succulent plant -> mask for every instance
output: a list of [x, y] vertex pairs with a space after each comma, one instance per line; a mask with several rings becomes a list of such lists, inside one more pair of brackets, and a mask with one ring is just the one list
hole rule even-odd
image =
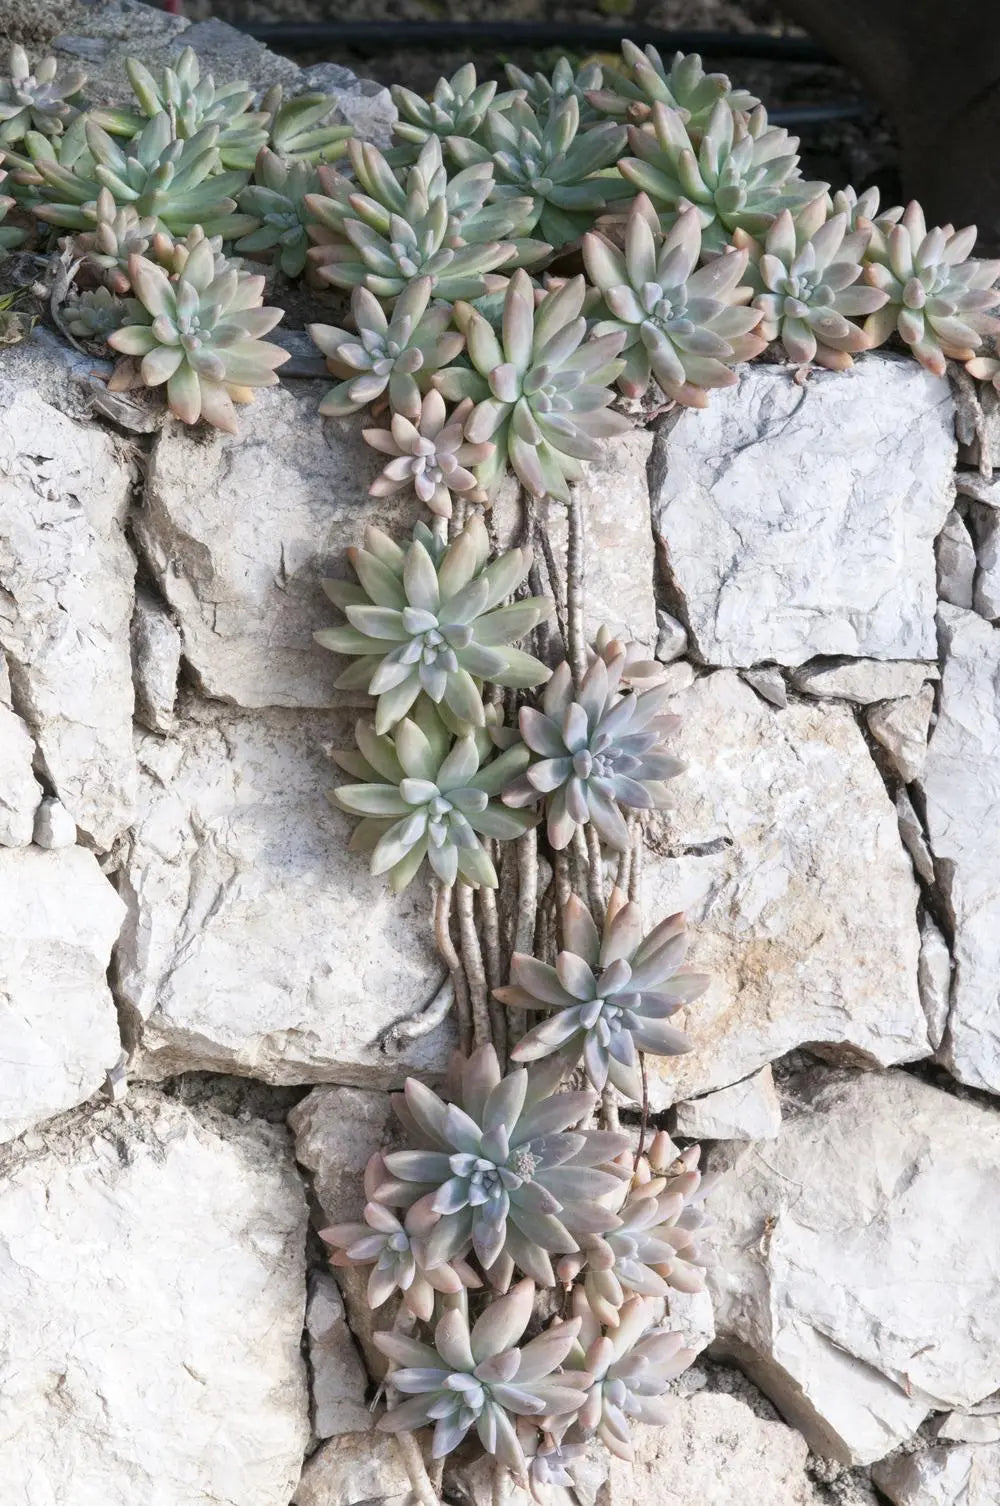
[[390, 429], [365, 429], [363, 435], [368, 444], [383, 454], [392, 457], [369, 488], [369, 494], [376, 497], [393, 495], [411, 486], [417, 497], [436, 516], [447, 518], [452, 516], [453, 493], [470, 502], [484, 502], [487, 498], [470, 467], [486, 460], [495, 448], [490, 444], [471, 444], [464, 437], [464, 426], [473, 405], [470, 398], [459, 404], [449, 417], [444, 400], [436, 390], [431, 390], [422, 397], [419, 419], [415, 423], [400, 413], [393, 415]]
[[606, 71], [605, 87], [593, 86], [587, 95], [591, 105], [603, 116], [640, 123], [648, 119], [656, 103], [682, 112], [690, 134], [699, 133], [706, 127], [717, 102], [724, 101], [733, 112], [750, 112], [760, 102], [746, 90], [735, 90], [727, 76], [721, 73], [705, 74], [700, 55], [675, 53], [669, 69], [652, 43], [641, 49], [626, 38], [621, 45], [626, 69]]
[[107, 341], [111, 334], [125, 325], [151, 324], [151, 316], [137, 299], [118, 296], [103, 285], [95, 290], [82, 292], [66, 305], [64, 313], [67, 326], [71, 333], [81, 338]]
[[534, 1284], [527, 1279], [493, 1302], [470, 1328], [466, 1313], [457, 1307], [443, 1314], [434, 1331], [434, 1347], [400, 1333], [376, 1333], [374, 1342], [391, 1361], [390, 1383], [406, 1398], [392, 1407], [379, 1423], [379, 1429], [391, 1432], [406, 1431], [434, 1423], [431, 1457], [442, 1458], [453, 1451], [474, 1425], [484, 1450], [522, 1478], [528, 1469], [515, 1426], [516, 1417], [573, 1416], [580, 1406], [588, 1377], [580, 1372], [559, 1372], [559, 1367], [576, 1340], [581, 1325], [577, 1319], [555, 1324], [519, 1348], [518, 1343], [530, 1320], [535, 1294]]
[[493, 992], [509, 1007], [545, 1012], [548, 1018], [528, 1031], [511, 1052], [512, 1060], [527, 1063], [555, 1054], [570, 1067], [581, 1061], [588, 1081], [599, 1092], [609, 1083], [637, 1103], [643, 1097], [639, 1054], [674, 1055], [691, 1049], [687, 1037], [667, 1022], [672, 1015], [702, 994], [710, 980], [703, 974], [678, 972], [688, 945], [681, 914], [669, 917], [643, 938], [640, 908], [617, 888], [613, 889], [602, 936], [588, 910], [576, 896], [571, 896], [562, 913], [563, 946], [553, 967], [533, 957], [515, 952], [511, 964], [509, 985]]
[[470, 62], [458, 69], [451, 79], [439, 78], [429, 101], [399, 84], [391, 86], [391, 93], [398, 112], [398, 119], [393, 128], [394, 139], [401, 145], [395, 149], [396, 160], [403, 162], [416, 159], [418, 151], [432, 134], [442, 142], [452, 136], [474, 137], [478, 132], [496, 91], [496, 83], [492, 81], [478, 82], [474, 64]]
[[[585, 129], [600, 122], [605, 115], [590, 103], [589, 94], [602, 88], [603, 70], [599, 63], [587, 63], [577, 72], [566, 57], [560, 57], [550, 76], [540, 72], [529, 74], [512, 64], [505, 64], [505, 72], [511, 88], [521, 93], [543, 124], [555, 109], [571, 96], [577, 99], [581, 129]], [[475, 135], [474, 130], [453, 132], [457, 135]]]
[[487, 162], [450, 175], [443, 164], [439, 139], [431, 135], [401, 185], [382, 154], [372, 145], [351, 140], [349, 151], [357, 183], [328, 168], [319, 172], [326, 192], [307, 196], [311, 235], [316, 243], [309, 255], [320, 278], [340, 287], [364, 286], [383, 299], [398, 296], [415, 277], [429, 276], [436, 298], [476, 298], [487, 289], [487, 275], [516, 256], [518, 248], [506, 238], [528, 211], [527, 201], [494, 206], [485, 203], [494, 186], [492, 168]]
[[619, 805], [648, 810], [666, 804], [665, 782], [681, 771], [684, 765], [662, 750], [663, 739], [678, 726], [676, 717], [661, 714], [670, 691], [662, 686], [636, 694], [621, 694], [620, 684], [625, 655], [609, 664], [596, 656], [576, 693], [568, 663], [558, 665], [544, 691], [541, 709], [522, 707], [518, 717], [522, 737], [537, 758], [522, 776], [504, 792], [504, 802], [520, 809], [545, 800], [548, 841], [557, 850], [567, 847], [577, 827], [592, 821], [601, 839], [619, 851], [628, 847], [629, 835]]
[[865, 328], [872, 345], [881, 344], [896, 331], [918, 360], [932, 373], [944, 375], [948, 357], [965, 362], [974, 358], [984, 336], [1000, 333], [1000, 319], [993, 312], [1000, 304], [1000, 290], [993, 286], [1000, 272], [1000, 262], [969, 259], [977, 235], [975, 226], [955, 232], [950, 226], [928, 229], [922, 209], [915, 201], [908, 205], [899, 223], [884, 230], [874, 227], [866, 255], [865, 282], [888, 295], [886, 304], [867, 318]]
[[672, 1145], [673, 1162], [664, 1175], [652, 1176], [643, 1183], [634, 1182], [623, 1204], [617, 1210], [621, 1225], [602, 1235], [581, 1236], [581, 1252], [565, 1256], [557, 1263], [558, 1278], [568, 1286], [584, 1273], [583, 1289], [590, 1312], [598, 1323], [613, 1328], [619, 1324], [619, 1312], [630, 1294], [664, 1299], [672, 1289], [690, 1293], [703, 1290], [710, 1257], [702, 1242], [711, 1227], [701, 1205], [712, 1184], [699, 1172], [700, 1146], [691, 1146], [681, 1154]]
[[577, 1421], [580, 1427], [595, 1434], [615, 1456], [629, 1461], [633, 1456], [630, 1422], [663, 1423], [668, 1420], [670, 1402], [663, 1397], [670, 1383], [692, 1363], [696, 1352], [685, 1347], [682, 1333], [667, 1329], [661, 1320], [662, 1302], [641, 1296], [631, 1297], [620, 1310], [618, 1325], [605, 1336], [589, 1307], [585, 1291], [577, 1286], [573, 1293], [574, 1312], [580, 1321], [580, 1336], [569, 1358], [593, 1377]]
[[85, 167], [69, 168], [51, 158], [36, 162], [44, 202], [34, 211], [42, 220], [79, 231], [91, 229], [97, 216], [93, 207], [102, 186], [108, 189], [119, 206], [132, 205], [139, 216], [156, 218], [158, 226], [180, 236], [198, 224], [210, 235], [219, 233], [231, 239], [250, 229], [253, 223], [248, 217], [233, 214], [237, 204], [228, 194], [238, 192], [246, 183], [245, 172], [218, 172], [217, 127], [211, 124], [186, 141], [173, 138], [169, 117], [164, 112], [153, 117], [138, 136], [127, 143], [127, 154], [93, 118], [86, 122], [86, 141], [93, 164], [92, 177], [85, 176]]
[[97, 184], [93, 181], [94, 163], [86, 140], [87, 114], [77, 114], [61, 135], [50, 137], [36, 131], [28, 131], [16, 150], [0, 142], [0, 154], [9, 173], [7, 189], [21, 205], [33, 210], [44, 201], [46, 187], [42, 170], [43, 166], [74, 172], [81, 178], [91, 183], [96, 193]]
[[701, 251], [701, 222], [695, 209], [681, 210], [671, 231], [664, 236], [649, 198], [640, 193], [629, 214], [623, 251], [595, 231], [584, 237], [583, 256], [591, 284], [600, 289], [610, 317], [599, 320], [594, 329], [599, 336], [619, 330], [625, 334], [624, 365], [618, 384], [631, 397], [642, 395], [653, 376], [667, 397], [688, 406], [706, 406], [708, 389], [733, 385], [737, 380], [731, 365], [757, 356], [767, 343], [755, 331], [762, 317], [759, 311], [745, 307], [752, 290], [740, 284], [749, 263], [746, 251], [727, 251], [696, 271]]
[[853, 365], [852, 354], [870, 348], [873, 339], [851, 319], [872, 314], [889, 300], [886, 292], [858, 282], [871, 228], [848, 232], [845, 212], [831, 216], [815, 230], [794, 220], [788, 211], [782, 211], [768, 230], [761, 248], [743, 231], [733, 233], [736, 246], [756, 251], [751, 275], [759, 290], [753, 304], [762, 313], [761, 333], [768, 341], [780, 340], [790, 360], [797, 364], [813, 362], [833, 370], [844, 370]]
[[134, 254], [129, 261], [129, 279], [136, 297], [152, 317], [152, 324], [125, 325], [110, 336], [108, 344], [127, 357], [141, 358], [141, 378], [148, 387], [166, 383], [169, 410], [185, 423], [192, 424], [202, 419], [228, 432], [237, 432], [233, 402], [251, 402], [253, 388], [277, 384], [275, 368], [289, 358], [286, 351], [259, 338], [276, 326], [283, 311], [261, 306], [265, 278], [250, 276], [231, 267], [219, 273], [211, 242], [203, 238], [188, 255], [183, 270], [173, 277], [149, 260]]
[[396, 302], [389, 318], [377, 297], [364, 287], [355, 288], [350, 304], [356, 331], [318, 324], [309, 325], [310, 336], [326, 357], [329, 371], [342, 379], [326, 396], [318, 409], [324, 416], [342, 416], [353, 413], [385, 394], [393, 412], [417, 422], [421, 412], [421, 399], [433, 374], [459, 353], [464, 342], [462, 334], [450, 329], [451, 312], [445, 303], [428, 306], [433, 288], [432, 278], [424, 276], [411, 281]]
[[326, 591], [347, 617], [347, 624], [317, 633], [317, 641], [334, 652], [361, 657], [360, 673], [348, 672], [348, 687], [363, 685], [377, 698], [376, 731], [383, 734], [404, 717], [421, 694], [444, 706], [458, 722], [473, 727], [486, 725], [479, 682], [526, 688], [543, 682], [550, 673], [538, 659], [510, 645], [552, 614], [552, 601], [546, 597], [528, 597], [506, 605], [500, 605], [527, 577], [531, 562], [530, 550], [515, 548], [491, 560], [487, 529], [479, 516], [473, 516], [447, 547], [419, 523], [405, 549], [393, 544], [378, 529], [366, 529], [365, 548], [347, 551], [359, 583], [329, 582]]
[[[573, 1490], [576, 1484], [571, 1471], [574, 1465], [583, 1461], [586, 1454], [586, 1445], [581, 1442], [569, 1442], [561, 1438], [557, 1439], [548, 1431], [540, 1433], [537, 1427], [525, 1419], [520, 1419], [517, 1432], [528, 1467], [528, 1489], [539, 1506], [551, 1506], [553, 1486]], [[547, 1420], [549, 1427], [565, 1427], [573, 1419], [565, 1417]]]
[[898, 222], [904, 212], [902, 206], [895, 206], [880, 211], [880, 194], [877, 186], [871, 186], [860, 194], [849, 185], [833, 193], [830, 203], [830, 213], [846, 215], [846, 227], [848, 232], [864, 230], [873, 225], [887, 233], [889, 227]]
[[219, 235], [207, 236], [201, 226], [195, 225], [183, 238], [176, 238], [161, 230], [154, 234], [150, 247], [150, 258], [173, 278], [182, 273], [192, 253], [204, 242], [212, 254], [216, 277], [221, 276], [228, 271], [242, 269], [241, 259], [223, 255], [223, 238]]
[[13, 225], [5, 225], [4, 222], [9, 211], [16, 206], [16, 201], [13, 197], [2, 192], [2, 186], [8, 176], [6, 172], [0, 170], [0, 256], [20, 245], [26, 238], [28, 232]]
[[252, 218], [256, 226], [236, 243], [236, 250], [248, 253], [272, 252], [282, 273], [288, 277], [297, 277], [305, 268], [310, 242], [307, 227], [309, 215], [305, 202], [306, 195], [315, 192], [319, 185], [315, 170], [308, 162], [286, 160], [264, 147], [258, 154], [254, 168], [253, 182], [239, 193], [237, 202], [240, 210]]
[[[994, 355], [979, 355], [965, 362], [965, 368], [975, 379], [989, 383], [1000, 393], [1000, 359]], [[0, 229], [0, 236], [4, 233]]]
[[157, 221], [153, 216], [142, 217], [131, 204], [119, 208], [108, 188], [101, 188], [96, 201], [94, 227], [77, 235], [74, 240], [74, 251], [84, 256], [87, 263], [100, 271], [107, 286], [113, 293], [121, 295], [129, 292], [128, 264], [131, 254], [146, 255], [157, 232]]
[[315, 166], [339, 160], [347, 152], [347, 145], [353, 134], [353, 128], [348, 124], [333, 122], [329, 118], [338, 110], [337, 101], [332, 97], [319, 92], [305, 93], [283, 102], [281, 86], [277, 86], [265, 97], [264, 106], [269, 116], [269, 144], [275, 154], [287, 160], [307, 162]]
[[616, 635], [607, 624], [601, 624], [592, 643], [588, 648], [588, 663], [595, 657], [600, 656], [609, 667], [617, 658], [624, 657], [624, 663], [619, 670], [621, 685], [635, 691], [650, 689], [662, 683], [668, 676], [667, 666], [660, 661], [648, 658], [648, 651], [641, 645]]
[[503, 109], [489, 109], [478, 140], [456, 136], [449, 139], [448, 150], [463, 167], [493, 164], [496, 180], [491, 196], [499, 203], [528, 201], [528, 211], [517, 215], [518, 234], [537, 230], [544, 241], [557, 249], [577, 240], [611, 204], [632, 196], [632, 189], [615, 173], [603, 173], [616, 163], [626, 142], [624, 129], [609, 121], [581, 133], [579, 103], [572, 93], [550, 111], [544, 123], [526, 101], [516, 98]]
[[576, 1252], [580, 1235], [608, 1231], [619, 1222], [603, 1201], [620, 1193], [627, 1171], [607, 1164], [628, 1149], [627, 1135], [574, 1128], [589, 1116], [597, 1099], [593, 1093], [556, 1091], [561, 1069], [516, 1070], [503, 1077], [493, 1046], [480, 1047], [464, 1062], [448, 1102], [414, 1079], [407, 1079], [401, 1113], [416, 1148], [387, 1154], [384, 1159], [390, 1179], [375, 1196], [389, 1206], [411, 1207], [419, 1201], [431, 1225], [426, 1237], [426, 1260], [429, 1267], [472, 1249], [493, 1286], [506, 1291], [515, 1267], [545, 1287], [556, 1284], [549, 1255]]
[[735, 115], [727, 102], [721, 99], [714, 105], [700, 143], [692, 139], [681, 112], [659, 104], [653, 106], [651, 127], [629, 127], [629, 141], [635, 156], [622, 158], [618, 169], [636, 188], [648, 194], [658, 214], [668, 219], [690, 204], [700, 212], [705, 250], [723, 250], [733, 230], [741, 227], [753, 235], [762, 235], [783, 208], [795, 213], [826, 192], [827, 184], [803, 181], [798, 171], [797, 140], [781, 128], [769, 126], [762, 107], [747, 116]]
[[364, 1209], [363, 1222], [340, 1224], [321, 1231], [320, 1238], [336, 1248], [330, 1262], [336, 1267], [372, 1265], [367, 1291], [369, 1307], [374, 1311], [384, 1304], [394, 1292], [399, 1291], [404, 1305], [416, 1318], [428, 1323], [433, 1317], [435, 1293], [453, 1295], [482, 1286], [481, 1280], [466, 1262], [454, 1256], [451, 1262], [428, 1269], [424, 1261], [425, 1241], [419, 1236], [420, 1208], [410, 1209], [402, 1223], [385, 1205], [372, 1201], [380, 1184], [387, 1179], [381, 1155], [377, 1154], [370, 1159], [365, 1171], [364, 1186], [369, 1200]]
[[0, 76], [0, 150], [21, 141], [30, 130], [49, 137], [58, 136], [78, 113], [74, 100], [86, 81], [86, 74], [81, 69], [71, 69], [60, 78], [56, 58], [49, 57], [41, 61], [33, 72], [28, 55], [22, 46], [14, 44], [9, 51], [7, 77]]
[[466, 424], [466, 436], [473, 444], [493, 441], [497, 450], [477, 470], [481, 484], [492, 493], [502, 476], [508, 459], [523, 484], [534, 494], [568, 499], [568, 482], [583, 477], [582, 460], [597, 458], [601, 452], [599, 440], [626, 432], [630, 423], [624, 415], [607, 410], [613, 396], [608, 386], [621, 372], [623, 363], [615, 358], [626, 336], [620, 332], [589, 339], [582, 311], [586, 290], [582, 275], [536, 299], [528, 274], [518, 270], [511, 279], [505, 296], [500, 337], [485, 317], [466, 303], [457, 305], [453, 316], [464, 332], [473, 369], [454, 367], [437, 374], [433, 384], [452, 402], [471, 397], [476, 404]]
[[534, 818], [507, 809], [497, 798], [505, 782], [524, 767], [528, 756], [520, 744], [487, 761], [492, 750], [487, 734], [469, 732], [456, 739], [429, 701], [422, 699], [395, 727], [392, 735], [379, 735], [359, 724], [356, 733], [360, 754], [334, 752], [335, 761], [365, 782], [338, 788], [331, 797], [341, 809], [363, 818], [352, 839], [352, 850], [371, 851], [371, 872], [386, 875], [392, 892], [399, 892], [411, 882], [426, 858], [437, 878], [449, 885], [460, 879], [474, 887], [498, 887], [496, 869], [480, 837], [512, 840], [531, 827]]
[[172, 135], [181, 140], [192, 140], [207, 126], [214, 126], [218, 133], [216, 143], [221, 163], [227, 169], [251, 170], [259, 150], [266, 145], [271, 121], [269, 113], [252, 111], [253, 93], [246, 81], [233, 82], [217, 87], [211, 74], [202, 77], [199, 58], [189, 46], [182, 51], [174, 67], [165, 67], [159, 80], [137, 59], [129, 58], [125, 65], [141, 113], [105, 108], [94, 113], [102, 126], [117, 135], [130, 137], [140, 134], [148, 121], [163, 113], [169, 118]]

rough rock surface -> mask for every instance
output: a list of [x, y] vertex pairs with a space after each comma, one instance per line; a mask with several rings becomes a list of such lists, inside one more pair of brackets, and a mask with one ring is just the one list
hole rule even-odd
[[897, 832], [895, 813], [849, 709], [800, 703], [775, 711], [729, 670], [703, 677], [673, 704], [683, 720], [674, 748], [688, 767], [671, 785], [673, 808], [652, 825], [653, 853], [647, 854], [644, 887], [645, 913], [649, 923], [682, 908], [693, 931], [688, 964], [713, 976], [709, 991], [678, 1019], [691, 1028], [696, 1048], [686, 1056], [650, 1059], [651, 1100], [657, 1108], [735, 1083], [799, 1045], [817, 1042], [881, 1065], [921, 1058], [931, 1051], [917, 989], [917, 890]]
[[924, 783], [929, 836], [955, 928], [955, 966], [950, 1020], [942, 1051], [946, 1066], [961, 1082], [1000, 1093], [1000, 772], [1000, 634], [979, 616], [943, 605], [941, 612], [941, 636], [946, 657], [938, 718], [929, 747]]
[[405, 1056], [384, 1054], [377, 1041], [382, 1030], [433, 996], [444, 972], [430, 941], [429, 892], [421, 879], [399, 898], [368, 873], [365, 858], [346, 850], [352, 824], [326, 798], [337, 773], [321, 751], [324, 743], [347, 746], [351, 718], [276, 711], [246, 714], [194, 704], [175, 738], [139, 737], [142, 774], [138, 817], [121, 882], [129, 913], [117, 957], [120, 997], [145, 1022], [140, 1073], [157, 1077], [195, 1068], [234, 1072], [278, 1083], [329, 1081], [399, 1085], [408, 1070], [440, 1067], [450, 1051], [449, 1022], [414, 1044]]
[[681, 1137], [694, 1140], [744, 1140], [773, 1139], [779, 1134], [781, 1122], [781, 1108], [771, 1069], [768, 1065], [743, 1081], [700, 1098], [677, 1104], [675, 1111], [674, 1132]]
[[951, 510], [936, 543], [937, 573], [937, 587], [939, 598], [955, 606], [967, 609], [972, 607], [976, 559], [974, 546], [963, 516], [956, 510]]
[[723, 1394], [704, 1392], [678, 1400], [665, 1426], [635, 1428], [635, 1460], [631, 1463], [611, 1461], [610, 1487], [612, 1506], [741, 1506], [748, 1501], [766, 1502], [768, 1506], [820, 1506], [821, 1497], [805, 1472], [807, 1449], [802, 1436], [782, 1422], [762, 1419], [742, 1400]]
[[286, 1506], [299, 1475], [309, 1424], [301, 1345], [306, 1207], [283, 1131], [189, 1110], [147, 1089], [127, 1106], [75, 1117], [7, 1154], [0, 1194], [0, 1247], [4, 1252], [5, 1325], [0, 1354], [0, 1462], [9, 1506], [135, 1506]]
[[933, 1047], [938, 1048], [943, 1040], [949, 1013], [952, 970], [951, 955], [944, 937], [930, 916], [925, 916], [921, 923], [921, 945], [918, 969], [918, 983], [921, 1000], [927, 1020], [929, 1038]]
[[42, 798], [42, 790], [32, 772], [34, 745], [24, 721], [7, 706], [0, 704], [0, 847], [21, 847], [31, 843], [36, 811]]
[[806, 694], [824, 699], [843, 700], [864, 704], [919, 695], [925, 680], [938, 677], [936, 664], [902, 661], [880, 661], [868, 659], [836, 659], [828, 661], [816, 660], [792, 671], [789, 677], [795, 688]]
[[175, 719], [175, 706], [182, 645], [180, 634], [167, 609], [148, 590], [140, 589], [137, 593], [131, 628], [131, 650], [136, 701], [135, 712], [136, 720], [149, 730], [165, 734], [173, 730]]
[[311, 1275], [306, 1313], [313, 1408], [313, 1432], [321, 1439], [373, 1428], [375, 1419], [365, 1402], [367, 1377], [346, 1321], [343, 1300], [333, 1274], [318, 1269]]
[[45, 797], [40, 803], [35, 814], [33, 833], [33, 844], [47, 850], [52, 850], [74, 846], [77, 840], [77, 826], [61, 801], [54, 797]]
[[[793, 1079], [786, 1091], [781, 1138], [763, 1150], [734, 1146], [714, 1158], [712, 1167], [731, 1171], [711, 1197], [711, 1212], [721, 1225], [715, 1239], [728, 1256], [710, 1275], [721, 1342], [818, 1451], [848, 1463], [871, 1463], [908, 1437], [931, 1410], [971, 1406], [997, 1389], [1000, 1378], [1000, 1243], [994, 1236], [1000, 1217], [1000, 1116], [901, 1074], [834, 1074], [818, 1071]], [[968, 1215], [974, 1208], [978, 1238], [969, 1238]]]
[[136, 767], [131, 742], [132, 690], [128, 643], [135, 563], [123, 532], [133, 475], [124, 444], [99, 428], [66, 415], [75, 407], [69, 369], [52, 338], [38, 336], [4, 350], [0, 379], [0, 645], [6, 654], [15, 711], [23, 717], [36, 744], [41, 768], [86, 837], [100, 850], [107, 850], [133, 817]]
[[99, 1088], [121, 1050], [117, 1016], [106, 978], [111, 951], [122, 922], [125, 908], [91, 854], [77, 847], [47, 853], [36, 847], [0, 851], [0, 1022], [0, 1141], [8, 1141], [27, 1128], [84, 1101]]
[[403, 1506], [411, 1497], [410, 1482], [395, 1440], [387, 1434], [365, 1432], [339, 1436], [321, 1447], [306, 1463], [299, 1485], [292, 1499], [292, 1506], [362, 1506], [377, 1500], [381, 1506]]
[[926, 760], [927, 744], [935, 696], [933, 685], [925, 684], [918, 694], [895, 700], [889, 700], [871, 707], [866, 714], [868, 728], [877, 741], [886, 749], [893, 767], [905, 784], [911, 783], [922, 776]]
[[707, 410], [684, 412], [672, 427], [661, 429], [654, 458], [653, 510], [666, 568], [698, 656], [712, 665], [751, 666], [766, 660], [795, 666], [817, 655], [848, 655], [882, 659], [934, 659], [935, 564], [932, 544], [952, 505], [955, 446], [949, 385], [905, 360], [871, 355], [847, 374], [814, 373], [806, 386], [797, 386], [787, 370], [759, 365], [742, 368], [738, 385], [715, 394]]
[[322, 421], [315, 412], [326, 386], [322, 383], [299, 382], [261, 391], [255, 401], [253, 423], [243, 423], [240, 436], [194, 433], [178, 422], [168, 420], [153, 446], [143, 507], [136, 519], [136, 538], [163, 595], [177, 616], [185, 659], [205, 695], [244, 706], [326, 707], [337, 699], [332, 686], [344, 663], [313, 642], [313, 633], [334, 619], [319, 582], [324, 575], [345, 573], [344, 549], [360, 539], [364, 522], [373, 515], [366, 493], [378, 459], [364, 444], [357, 421]]
[[1000, 1446], [960, 1446], [938, 1447], [902, 1455], [875, 1466], [872, 1475], [880, 1489], [895, 1506], [995, 1506], [1000, 1497]]
[[973, 504], [972, 511], [976, 540], [977, 569], [974, 586], [973, 605], [976, 612], [993, 623], [1000, 617], [1000, 515], [994, 508], [980, 504]]

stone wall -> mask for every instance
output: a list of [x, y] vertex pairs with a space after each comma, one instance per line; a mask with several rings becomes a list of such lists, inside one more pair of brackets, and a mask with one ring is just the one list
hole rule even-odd
[[[390, 1440], [374, 1432], [356, 1275], [334, 1284], [310, 1229], [359, 1213], [365, 1159], [392, 1138], [388, 1094], [409, 1072], [432, 1078], [453, 1046], [448, 1023], [403, 1051], [383, 1044], [386, 1029], [431, 997], [441, 981], [421, 886], [394, 900], [345, 847], [351, 825], [325, 798], [335, 776], [325, 751], [347, 739], [358, 706], [332, 688], [333, 662], [310, 638], [327, 617], [320, 585], [371, 516], [392, 529], [407, 507], [366, 498], [377, 464], [354, 423], [318, 420], [322, 383], [292, 380], [260, 394], [236, 439], [142, 416], [138, 428], [102, 416], [91, 364], [41, 329], [0, 357], [0, 1035], [0, 1469], [11, 1506], [338, 1506], [404, 1498], [408, 1484]], [[713, 973], [711, 991], [689, 1012], [694, 1052], [657, 1061], [651, 1105], [677, 1136], [711, 1142], [717, 1258], [709, 1299], [676, 1297], [673, 1316], [705, 1353], [680, 1383], [671, 1426], [642, 1436], [636, 1463], [582, 1474], [579, 1503], [872, 1506], [875, 1488], [898, 1506], [992, 1506], [1000, 1496], [1000, 1010], [1000, 597], [995, 586], [998, 492], [957, 453], [949, 384], [883, 354], [840, 376], [752, 365], [702, 413], [671, 414], [608, 449], [585, 483], [589, 613], [649, 645], [669, 668], [687, 771], [653, 830], [643, 881], [648, 914], [687, 909], [695, 965]], [[59, 45], [113, 71], [129, 46], [109, 21]], [[168, 55], [197, 29], [158, 16], [149, 55]], [[468, 1470], [448, 1483], [455, 1499], [482, 1500], [483, 1480]]]

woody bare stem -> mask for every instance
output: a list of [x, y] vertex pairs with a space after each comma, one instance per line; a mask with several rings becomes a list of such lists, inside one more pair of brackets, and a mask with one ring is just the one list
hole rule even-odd
[[490, 1044], [492, 1034], [488, 1003], [489, 993], [482, 950], [475, 920], [474, 891], [468, 884], [460, 881], [456, 887], [456, 892], [462, 964], [467, 981], [470, 999], [474, 1046]]
[[413, 1434], [405, 1431], [395, 1435], [397, 1445], [401, 1454], [417, 1501], [423, 1506], [440, 1506], [440, 1502], [431, 1480], [420, 1448]]
[[449, 970], [454, 990], [459, 1031], [460, 1049], [466, 1054], [471, 1050], [473, 1039], [473, 1021], [469, 987], [462, 961], [451, 937], [450, 923], [454, 900], [454, 886], [441, 884], [437, 889], [434, 912], [434, 933], [437, 949]]
[[568, 524], [566, 567], [567, 635], [567, 654], [576, 688], [579, 689], [587, 670], [587, 658], [583, 615], [584, 559], [584, 529], [582, 508], [578, 488], [571, 487], [567, 512]]

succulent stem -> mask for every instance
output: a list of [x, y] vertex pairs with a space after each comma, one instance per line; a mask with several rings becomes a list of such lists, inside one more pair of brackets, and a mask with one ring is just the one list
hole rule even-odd
[[474, 891], [471, 886], [461, 881], [455, 886], [461, 945], [461, 959], [468, 985], [471, 1007], [474, 1043], [477, 1047], [491, 1043], [492, 1033], [489, 1005], [489, 993], [482, 949], [475, 922]]
[[402, 1432], [395, 1435], [398, 1447], [411, 1482], [416, 1500], [423, 1506], [440, 1506], [440, 1501], [427, 1470], [422, 1452], [413, 1434], [408, 1432]]
[[444, 979], [430, 1001], [423, 1009], [392, 1024], [383, 1032], [379, 1039], [380, 1048], [385, 1051], [401, 1047], [430, 1033], [443, 1021], [455, 1002], [455, 989], [450, 972]]
[[473, 1031], [469, 989], [461, 959], [451, 937], [450, 923], [454, 897], [454, 885], [439, 884], [436, 889], [434, 912], [434, 933], [436, 946], [450, 973], [457, 1009], [460, 1049], [467, 1054], [472, 1048]]
[[583, 513], [578, 489], [571, 485], [567, 510], [568, 526], [566, 570], [567, 656], [572, 670], [575, 689], [579, 690], [587, 670], [587, 656], [583, 622], [583, 594], [585, 569]]

